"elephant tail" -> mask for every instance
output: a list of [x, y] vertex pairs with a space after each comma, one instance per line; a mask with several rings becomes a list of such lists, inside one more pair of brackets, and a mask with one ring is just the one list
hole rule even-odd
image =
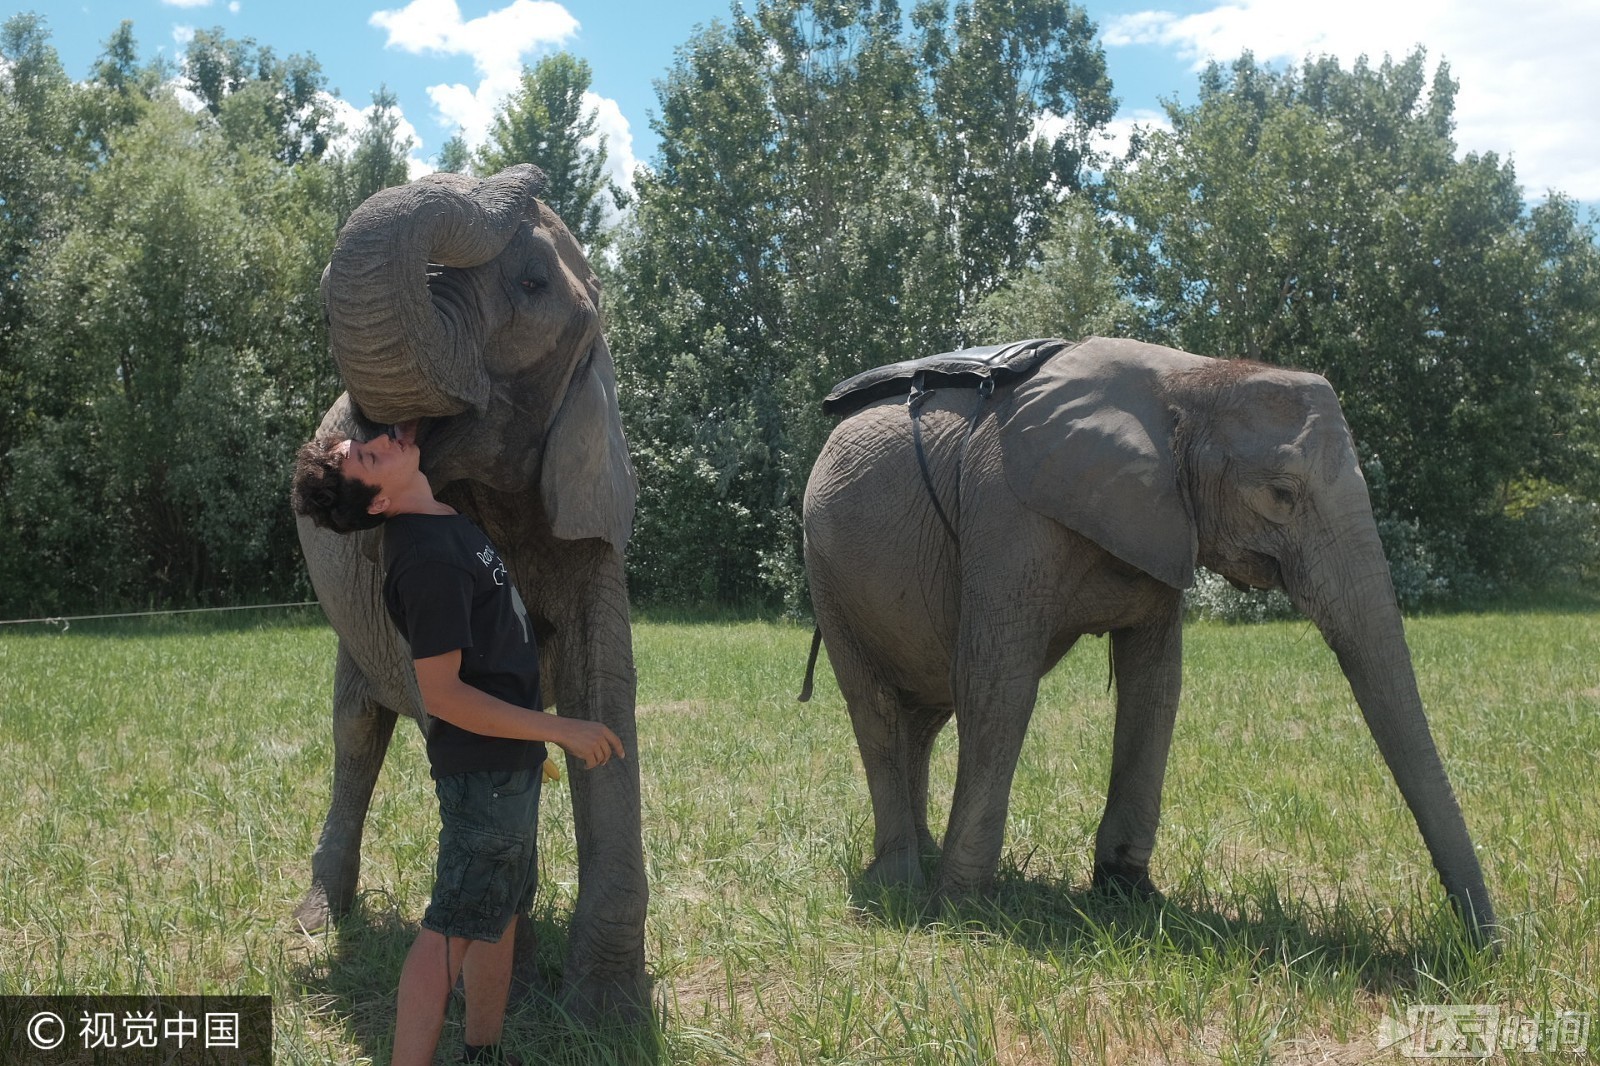
[[802, 689], [798, 697], [798, 702], [809, 702], [813, 693], [813, 684], [815, 668], [822, 642], [822, 635], [819, 626], [814, 631], [805, 674]]

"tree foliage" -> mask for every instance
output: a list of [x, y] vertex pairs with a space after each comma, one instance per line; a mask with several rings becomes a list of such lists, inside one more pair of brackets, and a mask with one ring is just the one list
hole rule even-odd
[[548, 182], [541, 199], [559, 215], [583, 247], [593, 256], [604, 249], [607, 234], [603, 225], [610, 209], [615, 208], [618, 194], [604, 175], [608, 152], [605, 138], [596, 134], [597, 110], [585, 100], [593, 78], [589, 62], [560, 51], [524, 69], [520, 87], [495, 116], [488, 141], [477, 151], [476, 170], [488, 176], [515, 164], [532, 162], [544, 169]]
[[[0, 113], [32, 131], [8, 149], [31, 154], [16, 174], [49, 176], [7, 197], [11, 263], [3, 397], [7, 417], [0, 479], [7, 541], [0, 554], [0, 611], [8, 615], [134, 604], [237, 602], [291, 594], [300, 588], [292, 523], [285, 507], [286, 458], [336, 392], [316, 287], [333, 235], [331, 171], [307, 150], [286, 153], [287, 144], [309, 145], [304, 109], [260, 110], [256, 105], [283, 92], [284, 67], [262, 54], [212, 36], [193, 54], [254, 57], [237, 77], [206, 83], [216, 106], [191, 115], [164, 86], [159, 66], [139, 67], [131, 29], [123, 23], [87, 82], [71, 84], [48, 49], [38, 24], [21, 17], [6, 25], [6, 65], [13, 73]], [[264, 120], [231, 125], [226, 117], [248, 112]]]
[[[587, 63], [559, 54], [531, 67], [476, 158], [459, 135], [437, 153], [440, 169], [489, 171], [530, 159], [551, 175], [547, 198], [586, 245], [606, 282], [608, 325], [641, 492], [630, 561], [634, 592], [648, 602], [803, 602], [797, 515], [809, 466], [828, 428], [817, 401], [834, 382], [869, 366], [968, 345], [1052, 334], [1127, 333], [1213, 355], [1240, 355], [1315, 369], [1334, 381], [1361, 447], [1400, 594], [1409, 601], [1598, 576], [1600, 550], [1600, 255], [1593, 226], [1559, 193], [1529, 207], [1507, 160], [1459, 152], [1452, 138], [1455, 84], [1444, 66], [1429, 76], [1423, 54], [1345, 69], [1332, 57], [1277, 71], [1246, 57], [1203, 74], [1196, 104], [1168, 107], [1170, 127], [1143, 132], [1127, 158], [1107, 167], [1091, 150], [1114, 105], [1093, 26], [1077, 7], [1043, 0], [922, 0], [905, 13], [894, 0], [757, 0], [693, 34], [658, 85], [658, 153], [626, 206], [606, 183]], [[177, 67], [141, 60], [131, 24], [118, 26], [83, 82], [66, 75], [39, 16], [17, 15], [0, 26], [0, 482], [0, 617], [121, 606], [251, 602], [305, 593], [285, 492], [289, 457], [338, 391], [317, 285], [338, 225], [369, 194], [407, 178], [397, 99], [381, 87], [353, 140], [341, 139], [319, 64], [207, 30], [196, 34]]]
[[[620, 291], [612, 303], [613, 333], [643, 488], [634, 551], [634, 585], [645, 598], [744, 601], [799, 594], [798, 510], [805, 479], [827, 428], [815, 401], [837, 380], [871, 365], [959, 346], [967, 340], [962, 310], [998, 285], [1004, 270], [1035, 255], [1057, 198], [1081, 185], [1091, 133], [1111, 117], [1110, 89], [1092, 24], [1071, 5], [980, 0], [956, 5], [921, 3], [908, 21], [893, 0], [760, 0], [751, 11], [701, 29], [681, 50], [658, 90], [660, 154], [652, 173], [641, 176], [632, 218], [618, 244]], [[694, 549], [710, 537], [720, 548], [713, 560]]]

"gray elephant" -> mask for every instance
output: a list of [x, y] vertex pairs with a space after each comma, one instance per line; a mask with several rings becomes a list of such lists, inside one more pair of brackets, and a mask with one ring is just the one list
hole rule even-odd
[[[613, 1011], [636, 1015], [647, 1003], [642, 941], [648, 894], [642, 851], [634, 671], [623, 553], [631, 531], [636, 485], [621, 426], [612, 360], [601, 330], [598, 280], [561, 219], [537, 199], [545, 176], [526, 164], [481, 181], [440, 173], [373, 195], [351, 216], [341, 231], [322, 282], [333, 354], [349, 391], [328, 410], [319, 429], [369, 437], [383, 424], [417, 420], [424, 469], [439, 498], [472, 517], [502, 551], [540, 641], [544, 692], [561, 714], [603, 721], [622, 739], [628, 758], [569, 774], [579, 866], [579, 890], [564, 969], [564, 999], [580, 1017]], [[399, 713], [425, 723], [409, 652], [381, 604], [381, 529], [342, 537], [301, 520], [297, 529], [317, 596], [339, 638], [334, 687], [335, 766], [331, 805], [312, 863], [312, 886], [295, 914], [305, 928], [319, 928], [351, 907], [356, 891], [364, 818]]]
[[[1445, 889], [1477, 939], [1491, 939], [1495, 920], [1477, 857], [1426, 722], [1389, 574], [1351, 437], [1332, 387], [1320, 376], [1243, 362], [1216, 360], [1139, 342], [1095, 338], [1079, 344], [1031, 342], [973, 360], [920, 360], [836, 390], [830, 404], [846, 411], [812, 469], [804, 504], [805, 555], [817, 623], [850, 714], [869, 784], [876, 828], [871, 880], [921, 883], [921, 856], [938, 850], [927, 825], [929, 758], [936, 735], [953, 713], [960, 737], [956, 785], [938, 869], [938, 893], [955, 897], [985, 887], [997, 870], [1013, 774], [1042, 676], [1085, 634], [1109, 634], [1117, 690], [1111, 780], [1095, 844], [1093, 883], [1145, 893], [1180, 685], [1182, 596], [1198, 563], [1242, 586], [1285, 589], [1333, 648], [1380, 750], [1413, 813]], [[913, 389], [908, 413], [906, 379], [918, 369], [941, 382], [992, 380], [982, 388]], [[1034, 362], [1009, 382], [989, 369], [1019, 355]]]

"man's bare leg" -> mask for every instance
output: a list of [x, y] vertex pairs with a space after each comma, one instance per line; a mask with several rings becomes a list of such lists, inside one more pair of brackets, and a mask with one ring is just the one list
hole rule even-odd
[[474, 1047], [500, 1044], [513, 964], [517, 917], [513, 915], [498, 941], [493, 943], [478, 941], [470, 942], [466, 955], [464, 975], [466, 999], [465, 1022], [465, 1043]]
[[473, 941], [460, 938], [448, 938], [437, 932], [425, 928], [420, 930], [403, 964], [397, 1000], [397, 1013], [392, 1062], [396, 1066], [427, 1066], [432, 1063], [442, 1028], [449, 997]]

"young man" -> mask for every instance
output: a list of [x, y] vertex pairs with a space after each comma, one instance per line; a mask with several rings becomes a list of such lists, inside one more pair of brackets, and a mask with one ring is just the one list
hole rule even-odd
[[385, 601], [390, 616], [410, 646], [423, 703], [431, 720], [427, 745], [442, 821], [434, 894], [400, 975], [393, 1063], [431, 1063], [456, 977], [464, 972], [466, 995], [466, 1061], [497, 1061], [511, 972], [516, 913], [530, 905], [537, 882], [536, 824], [545, 742], [556, 743], [590, 769], [625, 754], [617, 736], [603, 724], [541, 713], [537, 649], [524, 606], [496, 549], [472, 521], [436, 499], [420, 465], [412, 424], [365, 442], [338, 437], [310, 441], [297, 453], [293, 492], [295, 510], [342, 534], [384, 523]]

